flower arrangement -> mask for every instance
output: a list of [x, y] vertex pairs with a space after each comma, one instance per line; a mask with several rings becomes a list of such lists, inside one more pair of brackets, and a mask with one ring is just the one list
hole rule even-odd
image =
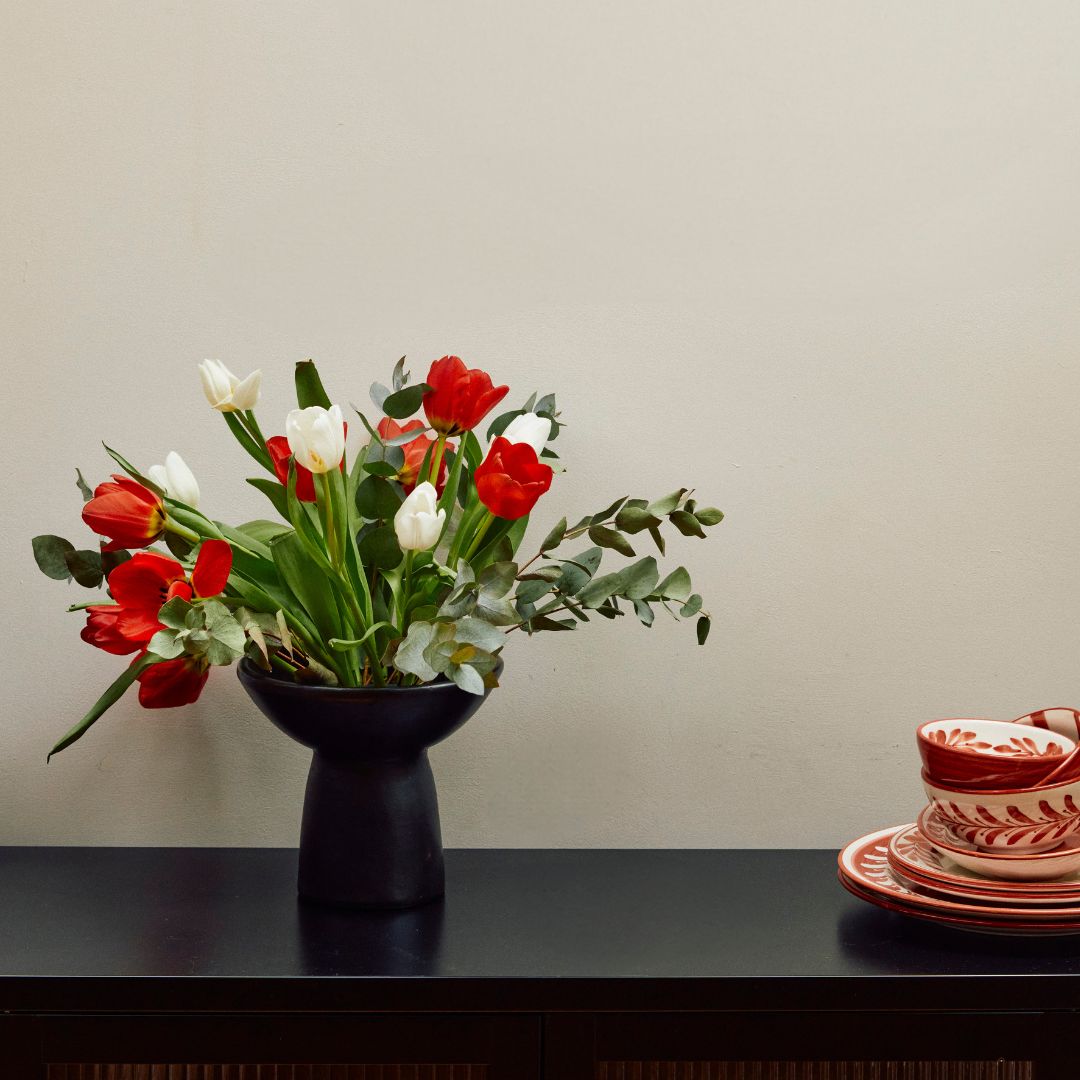
[[[135, 656], [85, 716], [55, 744], [49, 757], [75, 742], [137, 681], [140, 703], [149, 709], [185, 705], [198, 699], [211, 669], [245, 657], [283, 678], [334, 686], [407, 686], [443, 678], [478, 696], [494, 685], [507, 635], [572, 630], [596, 616], [611, 620], [632, 612], [646, 628], [659, 605], [676, 618], [696, 618], [697, 640], [704, 644], [711, 622], [681, 565], [663, 577], [652, 554], [638, 558], [629, 537], [647, 533], [663, 556], [665, 521], [684, 535], [701, 537], [724, 517], [718, 509], [699, 507], [685, 487], [657, 500], [623, 497], [572, 525], [561, 518], [524, 562], [516, 557], [533, 509], [552, 484], [560, 459], [551, 447], [563, 426], [553, 395], [530, 399], [490, 422], [483, 447], [476, 429], [510, 391], [452, 355], [433, 362], [425, 382], [410, 385], [403, 358], [394, 368], [390, 387], [375, 383], [369, 393], [381, 416], [374, 424], [355, 410], [369, 438], [350, 464], [346, 460], [347, 425], [341, 406], [332, 403], [311, 360], [295, 365], [297, 407], [285, 419], [284, 434], [265, 438], [255, 415], [262, 372], [239, 379], [216, 359], [199, 365], [205, 396], [265, 474], [247, 481], [266, 496], [281, 520], [257, 520], [234, 526], [207, 516], [196, 480], [177, 452], [142, 472], [106, 445], [121, 472], [91, 490], [77, 470], [84, 522], [100, 539], [94, 548], [80, 549], [57, 535], [33, 538], [37, 566], [49, 577], [107, 591], [105, 596], [69, 607], [86, 615], [83, 640], [111, 654]], [[632, 561], [611, 572], [598, 573], [606, 549]], [[566, 555], [563, 547], [580, 538], [589, 545]]]

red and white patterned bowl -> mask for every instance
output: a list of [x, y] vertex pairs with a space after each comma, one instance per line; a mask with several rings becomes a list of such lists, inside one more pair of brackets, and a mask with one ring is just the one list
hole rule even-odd
[[1050, 850], [1027, 853], [984, 851], [961, 835], [954, 825], [942, 818], [932, 806], [928, 806], [920, 814], [917, 825], [917, 835], [961, 868], [969, 869], [984, 878], [1000, 878], [1012, 881], [1038, 882], [1057, 879], [1080, 870], [1080, 837], [1075, 833], [1066, 834], [1062, 842]]
[[928, 721], [916, 729], [917, 742], [925, 770], [933, 780], [948, 787], [1017, 788], [1033, 786], [1053, 771], [1076, 745], [1075, 740], [1048, 729], [1005, 721], [967, 718]]
[[1080, 780], [1031, 789], [970, 790], [950, 788], [934, 781], [924, 770], [922, 775], [924, 788], [932, 805], [965, 839], [986, 851], [1010, 851], [1019, 854], [1048, 850], [1060, 844], [1065, 837], [1080, 831]]

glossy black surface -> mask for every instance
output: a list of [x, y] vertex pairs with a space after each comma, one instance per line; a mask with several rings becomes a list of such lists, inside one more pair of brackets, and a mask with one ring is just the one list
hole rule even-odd
[[351, 688], [302, 685], [267, 674], [245, 658], [238, 666], [239, 680], [263, 714], [280, 730], [313, 751], [303, 807], [298, 874], [298, 893], [310, 902], [362, 908], [406, 908], [426, 903], [444, 895], [444, 864], [436, 786], [426, 751], [461, 727], [488, 697], [469, 694], [446, 680], [413, 687]]
[[836, 880], [833, 851], [449, 851], [446, 900], [410, 911], [391, 913], [337, 911], [298, 904], [294, 889], [296, 851], [276, 849], [148, 849], [0, 848], [0, 1009], [405, 1010], [505, 1010], [620, 1009], [1063, 1009], [1080, 1007], [1080, 939], [1014, 940], [980, 936], [927, 925], [872, 908], [845, 893]]

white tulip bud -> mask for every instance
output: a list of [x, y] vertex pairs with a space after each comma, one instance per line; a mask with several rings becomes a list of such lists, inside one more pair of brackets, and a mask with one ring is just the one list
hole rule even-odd
[[528, 412], [515, 417], [502, 433], [502, 437], [513, 443], [526, 443], [533, 447], [539, 457], [549, 438], [551, 430], [551, 421], [547, 418], [534, 413]]
[[235, 375], [219, 360], [208, 359], [199, 364], [199, 370], [205, 395], [211, 406], [221, 412], [252, 410], [258, 401], [262, 370], [256, 370], [242, 380]]
[[427, 550], [434, 547], [439, 539], [446, 516], [445, 509], [437, 509], [437, 495], [435, 487], [428, 481], [416, 486], [403, 502], [394, 516], [394, 526], [399, 545], [403, 551]]
[[154, 465], [148, 469], [147, 474], [152, 481], [165, 491], [168, 496], [193, 508], [198, 508], [200, 497], [199, 486], [192, 472], [177, 452], [171, 450], [166, 457], [164, 465]]
[[296, 462], [316, 474], [327, 473], [339, 466], [345, 451], [345, 432], [343, 415], [340, 406], [334, 405], [328, 410], [318, 406], [292, 410], [287, 416], [285, 427], [288, 444]]

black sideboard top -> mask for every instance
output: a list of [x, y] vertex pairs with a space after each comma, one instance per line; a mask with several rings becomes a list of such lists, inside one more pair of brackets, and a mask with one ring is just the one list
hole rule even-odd
[[0, 1011], [93, 1010], [454, 1010], [967, 1009], [1030, 1010], [1080, 1008], [1080, 938], [1007, 939], [936, 927], [872, 908], [845, 893], [836, 880], [835, 853], [809, 850], [457, 850], [448, 852], [446, 900], [401, 913], [346, 912], [301, 905], [295, 895], [296, 851], [283, 849], [75, 848], [0, 848]]

